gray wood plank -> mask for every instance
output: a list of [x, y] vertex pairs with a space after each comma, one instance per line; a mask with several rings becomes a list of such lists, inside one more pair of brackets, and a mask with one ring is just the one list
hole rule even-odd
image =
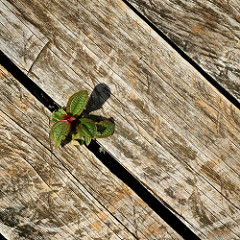
[[[26, 73], [28, 72], [37, 56], [40, 52], [44, 45], [44, 43], [38, 39], [35, 35], [33, 35], [31, 31], [26, 29], [21, 23], [19, 19], [18, 21], [12, 12], [7, 11], [6, 6], [1, 4], [0, 13], [1, 30], [0, 33], [0, 43], [1, 49], [4, 49], [5, 53], [9, 55], [14, 63], [24, 72]], [[18, 28], [22, 26], [24, 29]], [[19, 35], [19, 31], [21, 32]]]
[[221, 85], [229, 91], [240, 102], [240, 71], [239, 67], [240, 61], [240, 0], [226, 1], [221, 0], [217, 1], [181, 1], [135, 0], [129, 0], [127, 1], [167, 36]]
[[121, 239], [182, 239], [128, 187], [118, 179], [105, 167], [101, 164], [99, 160], [84, 147], [67, 146], [61, 149], [55, 149], [52, 153], [49, 137], [49, 124], [50, 112], [41, 104], [1, 66], [0, 71], [0, 112], [1, 160], [0, 181], [1, 185], [0, 216], [0, 232], [9, 239]]
[[222, 235], [233, 239], [239, 236], [239, 153], [239, 111], [213, 88], [200, 74], [185, 61], [139, 18], [120, 1], [106, 1], [101, 3], [89, 1], [70, 3], [66, 1], [57, 2], [33, 1], [29, 4], [24, 1], [3, 1], [5, 5], [13, 12], [34, 35], [44, 42], [48, 42], [39, 55], [28, 73], [29, 77], [34, 81], [56, 101], [62, 105], [66, 104], [66, 99], [73, 93], [81, 89], [86, 89], [90, 92], [98, 83], [103, 82], [109, 86], [112, 92], [112, 96], [103, 107], [99, 113], [105, 116], [114, 117], [116, 124], [116, 132], [112, 137], [101, 142], [123, 166], [133, 174], [156, 196], [202, 238], [216, 239]]

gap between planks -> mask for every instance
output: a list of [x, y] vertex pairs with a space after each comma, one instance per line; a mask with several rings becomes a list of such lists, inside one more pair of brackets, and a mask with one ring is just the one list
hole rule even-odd
[[[68, 211], [72, 210], [78, 215], [78, 211], [74, 206], [87, 204], [87, 210], [82, 209], [84, 215], [91, 216], [91, 212], [95, 212], [100, 219], [86, 225], [85, 234], [92, 229], [103, 239], [118, 239], [106, 235], [109, 231], [106, 230], [105, 225], [114, 229], [113, 232], [125, 239], [132, 239], [132, 236], [137, 239], [156, 239], [160, 238], [173, 239], [180, 239], [182, 238], [173, 231], [133, 192], [113, 175], [90, 153], [83, 146], [79, 152], [78, 148], [67, 146], [63, 149], [58, 149], [51, 153], [49, 146], [49, 137], [48, 135], [49, 127], [45, 120], [50, 117], [50, 113], [39, 103], [8, 73], [3, 69], [1, 69], [1, 98], [1, 114], [6, 120], [1, 122], [5, 127], [4, 139], [8, 141], [5, 150], [16, 149], [4, 155], [9, 161], [18, 163], [13, 156], [20, 154], [19, 161], [24, 160], [19, 166], [26, 164], [36, 171], [37, 176], [33, 173], [29, 176], [27, 172], [20, 174], [18, 170], [23, 169], [20, 167], [15, 169], [15, 173], [20, 175], [15, 179], [21, 181], [21, 175], [29, 177], [27, 186], [29, 191], [24, 190], [31, 195], [30, 192], [34, 190], [38, 192], [39, 200], [44, 202], [44, 198], [39, 197], [45, 192], [47, 195], [50, 190], [44, 190], [40, 187], [42, 178], [44, 184], [48, 187], [52, 188], [53, 198], [61, 196], [64, 201], [52, 211], [64, 219], [69, 219], [64, 214], [74, 214]], [[6, 192], [6, 196], [8, 196], [14, 176], [5, 175], [8, 179], [2, 189]], [[39, 227], [34, 225], [38, 231], [42, 231], [46, 234], [43, 229], [47, 227], [41, 220], [36, 218]], [[74, 226], [71, 231], [68, 239], [74, 239], [79, 236]], [[50, 167], [52, 176], [49, 180], [47, 168]], [[18, 192], [14, 191], [9, 197], [17, 197]], [[72, 220], [70, 222], [64, 221], [66, 226], [73, 224]], [[6, 162], [6, 170], [11, 169], [10, 165]], [[71, 195], [67, 194], [68, 188], [73, 191]], [[20, 147], [22, 143], [26, 143], [24, 150]], [[19, 190], [20, 195], [21, 185], [15, 185]], [[17, 211], [12, 217], [19, 217]], [[8, 140], [9, 136], [12, 138], [12, 144]], [[22, 201], [29, 201], [26, 197]], [[2, 200], [2, 204], [8, 203]], [[31, 210], [36, 209], [32, 205]], [[19, 202], [22, 199], [16, 198]], [[65, 213], [58, 213], [59, 210]], [[77, 203], [72, 205], [72, 201]], [[10, 208], [15, 206], [10, 204]], [[102, 229], [100, 232], [100, 225]]]
[[[35, 73], [36, 73], [36, 72], [35, 71]], [[78, 74], [79, 74], [79, 73], [78, 72]]]
[[[214, 86], [230, 101], [237, 107], [240, 108], [240, 96], [239, 92], [240, 88], [238, 65], [239, 53], [239, 28], [236, 27], [238, 6], [237, 2], [232, 2], [228, 4], [223, 2], [211, 3], [204, 0], [200, 5], [196, 2], [192, 3], [169, 3], [144, 0], [139, 1], [131, 0], [121, 0], [128, 6], [175, 49], [176, 51], [192, 65]], [[227, 28], [229, 31], [225, 32]], [[179, 16], [179, 10], [181, 13]]]
[[[179, 220], [172, 212], [174, 212], [178, 215], [168, 204], [164, 203], [163, 204], [156, 198], [132, 175], [108, 153], [107, 149], [106, 152], [101, 154], [99, 151], [100, 146], [98, 142], [94, 140], [88, 148], [105, 166], [121, 180], [137, 194], [149, 206], [166, 222], [177, 232], [185, 238], [197, 239], [199, 238]], [[44, 105], [51, 111], [56, 110], [58, 105], [44, 92], [24, 74], [18, 69], [16, 67], [7, 57], [2, 54], [1, 59], [4, 66], [14, 77], [21, 83]]]

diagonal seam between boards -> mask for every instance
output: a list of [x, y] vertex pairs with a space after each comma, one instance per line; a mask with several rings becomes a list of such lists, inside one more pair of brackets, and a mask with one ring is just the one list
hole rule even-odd
[[[111, 154], [106, 151], [105, 153], [100, 153], [99, 149], [101, 145], [96, 141], [92, 141], [88, 148], [109, 170], [129, 187], [155, 212], [170, 226], [179, 234], [185, 239], [201, 239], [193, 232], [178, 218], [173, 214], [173, 212], [178, 215], [170, 206], [162, 201], [162, 202], [158, 199], [151, 193], [148, 190], [145, 186], [123, 167]], [[26, 88], [46, 107], [51, 111], [59, 108], [59, 105], [39, 87], [25, 74], [13, 63], [0, 51], [0, 64], [4, 67]]]
[[136, 14], [151, 28], [163, 39], [176, 51], [192, 66], [212, 85], [213, 86], [225, 97], [234, 105], [239, 109], [240, 109], [240, 102], [230, 93], [223, 87], [201, 67], [181, 49], [161, 31], [147, 18], [142, 14], [130, 3], [126, 0], [121, 0]]

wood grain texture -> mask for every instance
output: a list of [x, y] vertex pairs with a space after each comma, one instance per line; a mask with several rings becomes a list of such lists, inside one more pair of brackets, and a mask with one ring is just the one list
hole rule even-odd
[[127, 169], [134, 175], [157, 197], [190, 227], [197, 234], [204, 239], [217, 239], [223, 236], [227, 239], [236, 239], [240, 236], [239, 223], [239, 182], [239, 148], [240, 144], [239, 133], [240, 128], [239, 119], [240, 112], [221, 95], [194, 69], [185, 61], [137, 16], [120, 1], [55, 1], [1, 1], [23, 24], [26, 29], [44, 43], [48, 43], [43, 48], [29, 71], [28, 76], [61, 105], [65, 105], [68, 97], [75, 92], [81, 89], [86, 89], [90, 92], [98, 84], [102, 82], [110, 87], [112, 96], [104, 105], [99, 113], [105, 116], [114, 118], [116, 123], [116, 132], [112, 137], [101, 141], [105, 148]]
[[66, 146], [62, 148], [56, 149], [52, 152], [49, 137], [49, 124], [50, 112], [16, 81], [5, 69], [0, 67], [0, 117], [1, 159], [0, 182], [1, 187], [0, 216], [0, 232], [9, 239], [144, 239], [182, 239], [130, 189], [112, 174], [85, 147]]
[[221, 85], [240, 101], [240, 18], [240, 0], [235, 0], [226, 1], [222, 0], [210, 1], [205, 0], [201, 1], [176, 1], [172, 0], [168, 1], [148, 0], [128, 0], [132, 5], [161, 31], [166, 35], [179, 47], [217, 81]]
[[[17, 20], [15, 16], [11, 12], [7, 11], [6, 7], [1, 4], [0, 15], [1, 28], [0, 35], [0, 43], [1, 49], [4, 49], [5, 53], [10, 56], [12, 60], [22, 71], [26, 73], [28, 72], [37, 56], [40, 52], [44, 45], [41, 41], [32, 34], [31, 31], [24, 28], [24, 25], [21, 24], [20, 20]], [[21, 25], [24, 29], [18, 29]], [[19, 31], [21, 32], [19, 35]], [[7, 49], [11, 49], [10, 51]]]

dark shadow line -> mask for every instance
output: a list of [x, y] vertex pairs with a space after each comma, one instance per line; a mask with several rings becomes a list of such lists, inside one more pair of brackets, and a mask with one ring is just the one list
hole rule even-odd
[[3, 236], [0, 232], [0, 239], [3, 240], [8, 240]]
[[[168, 224], [178, 233], [185, 239], [197, 240], [201, 238], [196, 235], [184, 224], [165, 206], [153, 195], [132, 175], [114, 158], [111, 154], [106, 151], [105, 153], [100, 153], [99, 148], [101, 147], [98, 142], [94, 140], [88, 147], [88, 148], [107, 168], [128, 186], [156, 213]], [[51, 111], [53, 111], [59, 108], [57, 103], [50, 97], [39, 87], [25, 74], [0, 51], [0, 64], [5, 68], [30, 92], [46, 107]]]
[[130, 173], [109, 153], [106, 151], [105, 153], [99, 152], [99, 145], [96, 141], [92, 141], [88, 148], [92, 152], [108, 169], [128, 186], [156, 213], [171, 227], [180, 235], [185, 239], [193, 240], [201, 239], [193, 232], [165, 206], [153, 195]]
[[191, 65], [210, 83], [223, 95], [234, 105], [239, 109], [240, 109], [240, 102], [230, 93], [212, 77], [191, 58], [169, 38], [161, 31], [147, 18], [141, 13], [130, 3], [126, 0], [121, 0], [132, 10], [143, 20], [160, 36], [175, 50]]
[[51, 111], [53, 111], [59, 109], [60, 106], [49, 96], [38, 86], [24, 73], [3, 53], [0, 49], [0, 64], [12, 74], [24, 87], [42, 103]]

